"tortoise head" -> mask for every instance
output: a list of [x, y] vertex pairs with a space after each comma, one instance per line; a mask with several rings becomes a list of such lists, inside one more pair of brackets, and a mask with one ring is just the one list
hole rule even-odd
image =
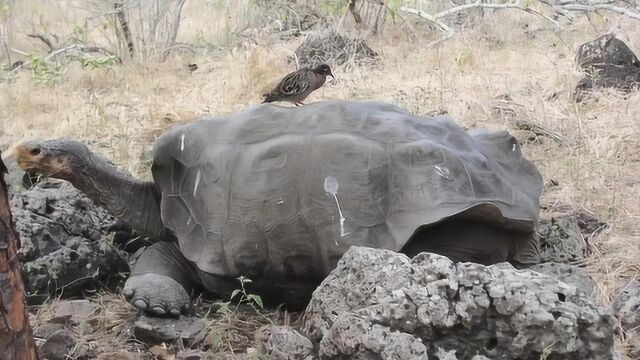
[[17, 162], [24, 171], [41, 174], [46, 177], [50, 177], [62, 179], [72, 182], [80, 178], [88, 160], [90, 152], [86, 145], [79, 142], [62, 139], [56, 139], [52, 140], [38, 140], [25, 142], [17, 146], [14, 150]]
[[330, 69], [329, 65], [325, 64], [322, 64], [318, 66], [314, 69], [314, 73], [327, 76], [332, 76], [330, 77], [335, 78]]
[[14, 148], [13, 152], [20, 167], [27, 172], [40, 174], [44, 176], [65, 180], [71, 183], [74, 187], [83, 192], [97, 205], [102, 206], [109, 210], [115, 217], [123, 220], [137, 230], [154, 239], [160, 239], [170, 237], [162, 222], [159, 200], [160, 195], [154, 182], [136, 180], [131, 174], [120, 170], [110, 161], [96, 153], [92, 152], [85, 144], [75, 141], [64, 139], [31, 141], [25, 142]]

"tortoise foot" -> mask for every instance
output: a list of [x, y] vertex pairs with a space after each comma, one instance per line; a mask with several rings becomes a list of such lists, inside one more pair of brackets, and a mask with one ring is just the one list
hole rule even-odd
[[191, 303], [189, 295], [183, 286], [175, 280], [168, 276], [154, 273], [133, 275], [126, 281], [123, 292], [126, 299], [134, 306], [140, 310], [152, 315], [165, 315], [178, 316], [188, 311], [191, 307]]

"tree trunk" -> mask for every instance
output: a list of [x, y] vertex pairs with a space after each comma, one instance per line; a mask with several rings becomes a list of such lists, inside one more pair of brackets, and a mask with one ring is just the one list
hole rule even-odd
[[124, 8], [124, 4], [120, 1], [115, 3], [116, 16], [118, 20], [122, 33], [123, 39], [126, 45], [130, 55], [132, 59], [135, 52], [133, 39], [126, 16]]
[[25, 305], [24, 287], [21, 276], [19, 262], [17, 256], [17, 250], [20, 245], [18, 235], [13, 226], [6, 184], [4, 180], [4, 174], [8, 171], [0, 156], [0, 360], [31, 360], [38, 359], [36, 348]]

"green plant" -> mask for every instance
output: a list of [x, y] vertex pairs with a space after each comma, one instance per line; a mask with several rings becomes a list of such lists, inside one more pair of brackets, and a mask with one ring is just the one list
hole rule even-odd
[[58, 63], [53, 64], [51, 63], [41, 56], [37, 55], [29, 55], [30, 62], [31, 66], [32, 76], [35, 81], [40, 84], [50, 84], [58, 82], [62, 77], [64, 72]]
[[0, 20], [3, 20], [7, 18], [10, 14], [10, 8], [8, 4], [0, 4]]
[[247, 304], [253, 308], [256, 313], [259, 313], [264, 307], [262, 299], [259, 295], [248, 293], [245, 284], [252, 283], [252, 280], [243, 276], [241, 276], [236, 279], [240, 282], [240, 288], [233, 290], [233, 291], [228, 302], [223, 302], [219, 303], [219, 307], [215, 312], [225, 314], [231, 311], [231, 303], [234, 299], [238, 299], [237, 300], [234, 311], [237, 311], [240, 305]]
[[324, 13], [328, 15], [339, 15], [343, 14], [347, 6], [348, 1], [338, 0], [324, 0], [317, 4], [318, 8]]
[[243, 276], [236, 278], [239, 280], [241, 288], [239, 289], [235, 289], [232, 293], [230, 300], [232, 300], [240, 295], [236, 308], [241, 304], [246, 303], [250, 305], [258, 313], [257, 305], [261, 309], [263, 309], [263, 303], [261, 298], [259, 295], [247, 293], [245, 286], [245, 284], [252, 283], [252, 280]]

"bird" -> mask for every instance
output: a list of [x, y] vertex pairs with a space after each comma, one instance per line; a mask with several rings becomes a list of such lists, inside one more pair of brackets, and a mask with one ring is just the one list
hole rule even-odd
[[189, 63], [187, 66], [187, 67], [192, 73], [197, 70], [199, 69], [197, 68], [199, 68], [197, 64], [193, 63]]
[[302, 68], [286, 75], [278, 84], [274, 89], [267, 93], [263, 94], [264, 99], [263, 103], [270, 103], [276, 101], [286, 101], [295, 104], [296, 106], [305, 105], [303, 102], [311, 93], [324, 85], [327, 75], [335, 79], [328, 64], [321, 64], [314, 68]]

